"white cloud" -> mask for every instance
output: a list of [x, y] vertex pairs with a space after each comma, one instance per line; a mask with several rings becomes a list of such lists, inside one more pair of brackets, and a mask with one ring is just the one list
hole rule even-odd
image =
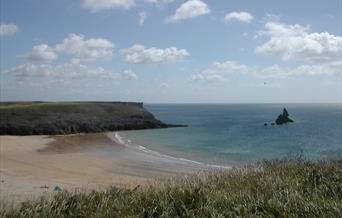
[[235, 61], [227, 61], [222, 63], [218, 62], [213, 62], [212, 66], [204, 70], [200, 73], [194, 74], [191, 76], [191, 80], [196, 81], [224, 81], [226, 76], [233, 73], [245, 73], [249, 71], [249, 67], [245, 65], [240, 64]]
[[62, 64], [39, 64], [27, 63], [9, 69], [2, 72], [2, 74], [11, 76], [15, 78], [19, 81], [38, 80], [44, 79], [50, 81], [68, 81], [77, 79], [78, 80], [89, 78], [104, 80], [137, 80], [137, 75], [131, 70], [125, 70], [121, 73], [117, 73], [110, 70], [105, 69], [101, 67], [90, 67], [85, 65], [79, 64], [72, 64], [68, 63]]
[[55, 78], [72, 79], [80, 79], [88, 77], [92, 77], [102, 79], [116, 79], [120, 78], [120, 74], [114, 73], [110, 70], [106, 70], [100, 67], [92, 68], [84, 65], [66, 64], [58, 64], [54, 65], [50, 64], [42, 64], [36, 65], [38, 64], [26, 63], [28, 64], [23, 64], [12, 68], [8, 70], [4, 71], [4, 74], [12, 75], [13, 76], [20, 80], [34, 78], [39, 78], [37, 79], [46, 78], [52, 78], [57, 79]]
[[291, 68], [287, 67], [282, 67], [276, 64], [268, 67], [262, 68], [255, 68], [251, 73], [258, 77], [265, 78], [283, 78], [297, 76], [330, 76], [342, 74], [342, 61], [334, 63], [329, 63], [313, 65], [301, 65], [294, 67]]
[[[88, 10], [93, 13], [111, 9], [129, 9], [137, 5], [137, 1], [136, 0], [82, 0], [82, 4], [81, 2], [82, 7]], [[158, 6], [174, 2], [176, 0], [138, 0], [138, 1], [153, 4]]]
[[113, 53], [114, 44], [108, 40], [100, 38], [93, 38], [87, 39], [82, 35], [73, 34], [69, 34], [67, 38], [65, 38], [61, 44], [57, 44], [55, 47], [57, 52], [64, 52], [71, 56], [74, 60], [85, 61], [93, 61], [98, 59], [107, 58], [111, 57]]
[[318, 75], [342, 75], [342, 60], [339, 61], [321, 64], [313, 65], [301, 65], [295, 68], [295, 69], [292, 73], [292, 74], [297, 75], [309, 75], [313, 76]]
[[241, 64], [235, 61], [228, 61], [224, 62], [214, 62], [211, 67], [208, 68], [199, 73], [191, 75], [191, 80], [196, 81], [223, 81], [230, 76], [234, 75], [249, 76], [253, 76], [259, 78], [282, 78], [298, 76], [325, 76], [342, 75], [342, 61], [328, 63], [309, 65], [301, 65], [294, 67], [283, 67], [276, 64], [269, 66], [265, 67], [251, 66]]
[[180, 7], [176, 10], [175, 14], [171, 16], [166, 19], [167, 22], [176, 22], [182, 20], [189, 19], [203, 15], [208, 14], [211, 12], [210, 9], [207, 4], [200, 0], [189, 0], [184, 3], [180, 5]]
[[209, 69], [211, 68], [204, 70], [200, 73], [194, 74], [191, 76], [191, 80], [196, 81], [203, 81], [212, 82], [219, 81], [223, 81], [226, 79], [220, 73], [213, 69]]
[[269, 22], [274, 21], [272, 22], [277, 22], [281, 19], [281, 15], [278, 14], [266, 13], [265, 17], [263, 18], [263, 22]]
[[150, 48], [146, 48], [142, 45], [138, 44], [136, 44], [131, 47], [123, 50], [122, 49], [122, 53], [126, 56], [125, 57], [126, 62], [131, 63], [137, 64], [158, 63], [167, 62], [184, 59], [190, 55], [185, 49], [178, 49], [175, 47], [171, 47], [163, 49], [155, 48], [154, 47]]
[[56, 60], [58, 56], [52, 48], [46, 44], [42, 44], [33, 47], [31, 52], [30, 52], [23, 56], [26, 58], [30, 61], [37, 61], [48, 62]]
[[243, 11], [239, 12], [233, 12], [226, 14], [224, 20], [227, 21], [235, 20], [246, 23], [250, 23], [253, 19], [254, 18], [250, 13]]
[[215, 61], [213, 65], [217, 69], [227, 73], [238, 73], [248, 75], [253, 75], [259, 77], [267, 77], [280, 78], [292, 76], [309, 75], [311, 76], [316, 75], [335, 75], [342, 74], [342, 61], [338, 61], [336, 62], [319, 64], [309, 65], [301, 65], [293, 67], [282, 67], [276, 64], [266, 67], [250, 66], [238, 63], [234, 61], [228, 61], [221, 63]]
[[13, 35], [20, 31], [18, 27], [14, 24], [0, 24], [0, 36], [8, 36]]
[[111, 9], [120, 8], [124, 9], [128, 9], [136, 5], [134, 0], [83, 0], [82, 3], [82, 7], [89, 10], [89, 11], [94, 13], [97, 12], [104, 10]]
[[165, 83], [161, 83], [159, 87], [162, 89], [165, 89], [169, 87], [169, 84]]
[[142, 25], [143, 25], [143, 24], [145, 21], [147, 17], [147, 13], [145, 12], [141, 12], [137, 15], [139, 15], [139, 24]]
[[58, 56], [57, 53], [65, 53], [70, 56], [70, 63], [75, 64], [80, 64], [81, 62], [94, 61], [100, 59], [106, 59], [111, 57], [113, 53], [114, 44], [108, 40], [100, 38], [93, 38], [87, 39], [82, 35], [73, 34], [69, 34], [63, 41], [62, 43], [52, 46], [44, 44], [37, 45], [33, 47], [31, 52], [21, 55], [26, 58], [30, 61], [38, 61], [47, 62], [56, 60]]
[[326, 32], [320, 32], [322, 33], [315, 32], [311, 33], [309, 26], [304, 27], [300, 25], [288, 25], [276, 22], [267, 22], [265, 25], [265, 30], [257, 32], [257, 37], [264, 36], [269, 37], [268, 41], [256, 48], [256, 53], [267, 55], [278, 55], [284, 60], [288, 60], [292, 59], [309, 61], [313, 63], [335, 62], [340, 60], [342, 51], [342, 37], [333, 35]]
[[131, 70], [125, 70], [122, 74], [123, 79], [128, 80], [135, 80], [137, 79], [137, 75]]
[[213, 66], [218, 70], [222, 71], [226, 73], [243, 72], [248, 72], [250, 67], [246, 66], [248, 65], [241, 64], [235, 61], [228, 61], [224, 62], [221, 62], [223, 63], [217, 62], [213, 62]]
[[213, 62], [212, 66], [204, 70], [200, 73], [191, 75], [191, 79], [194, 81], [222, 81], [226, 80], [225, 77], [230, 74], [237, 73], [247, 73], [250, 71], [250, 67], [247, 66], [239, 63], [235, 61], [227, 61], [222, 63], [218, 62]]
[[[34, 64], [23, 64], [4, 71], [4, 74], [9, 74], [19, 78], [25, 78], [32, 77], [36, 75], [37, 75], [37, 71], [38, 69], [36, 65]], [[44, 76], [47, 74], [44, 72], [39, 73]]]
[[151, 3], [158, 5], [170, 3], [174, 2], [176, 0], [145, 0], [146, 2]]
[[80, 64], [81, 60], [77, 58], [71, 58], [70, 61], [71, 64], [75, 64], [76, 65]]

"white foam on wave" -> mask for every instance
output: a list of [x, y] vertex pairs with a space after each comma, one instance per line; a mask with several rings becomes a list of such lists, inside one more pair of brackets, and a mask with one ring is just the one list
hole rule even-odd
[[113, 136], [113, 134], [111, 134], [108, 136], [117, 143], [121, 144], [127, 147], [142, 151], [142, 152], [159, 157], [165, 158], [171, 160], [179, 161], [185, 163], [189, 163], [194, 165], [206, 167], [211, 168], [230, 169], [232, 168], [229, 166], [217, 165], [211, 164], [207, 164], [200, 162], [183, 158], [179, 158], [164, 154], [161, 153], [156, 151], [151, 150], [141, 145], [133, 143], [132, 142], [131, 140], [123, 138], [119, 133], [120, 132], [114, 132], [114, 138], [113, 138], [109, 136]]
[[120, 136], [118, 132], [115, 132], [114, 136], [114, 140], [118, 143], [124, 145], [125, 145], [125, 143], [124, 139]]

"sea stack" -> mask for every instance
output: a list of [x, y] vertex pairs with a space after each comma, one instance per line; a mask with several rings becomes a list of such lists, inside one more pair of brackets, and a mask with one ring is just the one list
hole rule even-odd
[[289, 114], [287, 110], [286, 109], [285, 107], [283, 110], [283, 113], [279, 115], [275, 122], [278, 125], [280, 125], [291, 122], [295, 122], [293, 120], [289, 118]]

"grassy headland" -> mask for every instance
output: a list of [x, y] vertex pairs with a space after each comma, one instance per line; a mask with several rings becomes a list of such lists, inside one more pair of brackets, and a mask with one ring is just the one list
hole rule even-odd
[[144, 109], [142, 103], [126, 102], [14, 102], [10, 103], [2, 102], [0, 105], [0, 135], [42, 135], [84, 133], [91, 133], [109, 131], [138, 129], [159, 128], [174, 127], [178, 125], [168, 125], [156, 119], [151, 113]]
[[28, 201], [13, 207], [3, 206], [0, 213], [0, 217], [341, 217], [342, 211], [342, 159], [323, 161], [308, 161], [301, 159], [283, 159], [285, 160], [265, 161], [252, 166], [230, 170], [223, 170], [204, 172], [195, 176], [168, 181], [146, 187], [138, 187], [134, 189], [121, 189], [113, 187], [106, 191], [80, 192], [76, 193], [62, 192], [49, 199], [43, 197], [35, 200]]

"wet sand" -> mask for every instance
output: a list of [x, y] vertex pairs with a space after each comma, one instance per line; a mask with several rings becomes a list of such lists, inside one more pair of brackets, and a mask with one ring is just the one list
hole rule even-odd
[[54, 191], [56, 185], [62, 189], [72, 190], [83, 189], [81, 190], [100, 189], [106, 188], [112, 185], [131, 188], [157, 181], [166, 177], [175, 176], [179, 174], [186, 174], [195, 172], [201, 169], [201, 166], [154, 154], [147, 153], [133, 147], [128, 147], [115, 140], [112, 133], [100, 134], [91, 134], [60, 136], [0, 136], [0, 201], [20, 201], [43, 194], [50, 195], [57, 192]]

